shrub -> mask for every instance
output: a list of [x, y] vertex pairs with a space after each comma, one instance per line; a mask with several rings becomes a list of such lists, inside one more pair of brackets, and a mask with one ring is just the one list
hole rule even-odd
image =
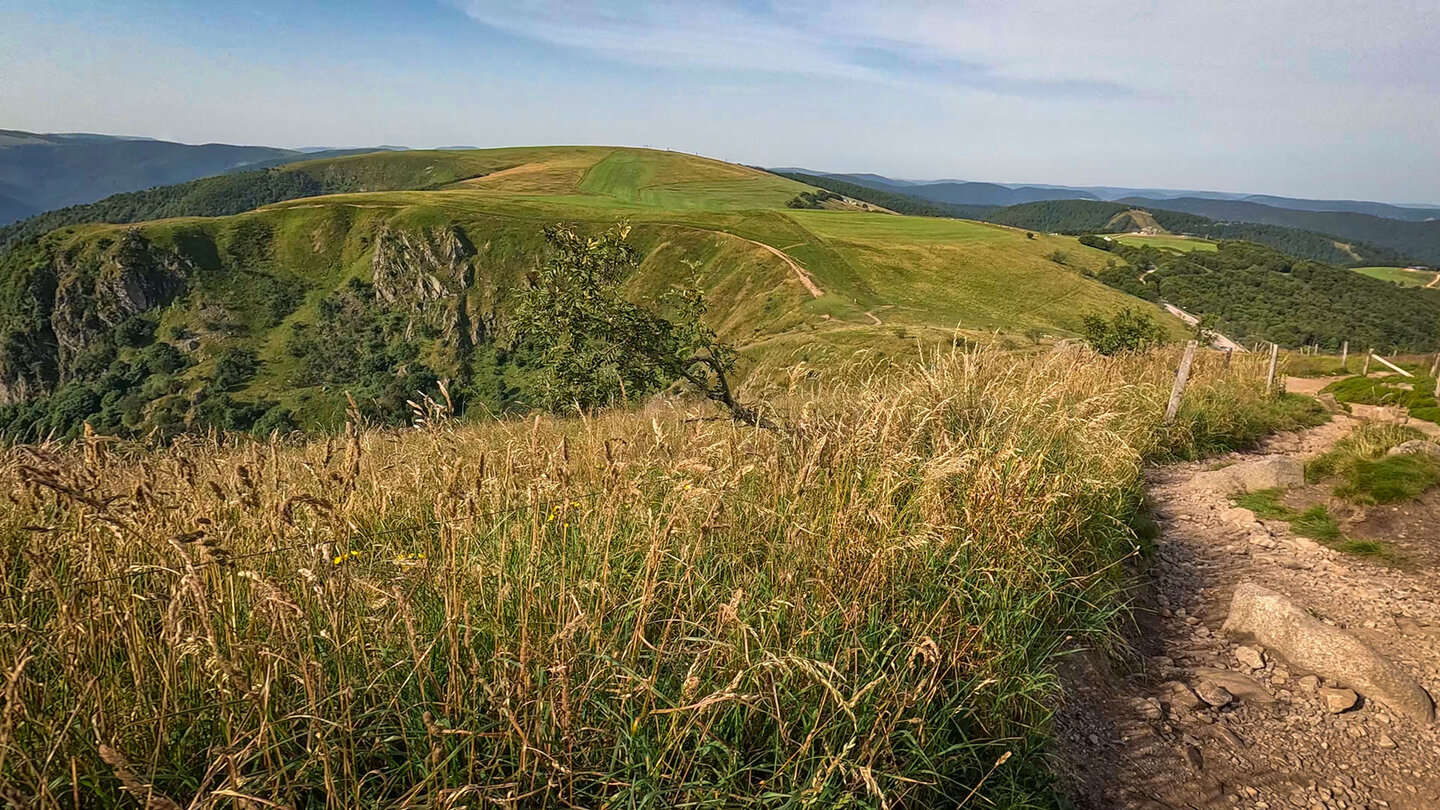
[[553, 410], [575, 408], [589, 410], [628, 399], [635, 402], [676, 381], [684, 381], [704, 396], [724, 406], [738, 420], [753, 424], [761, 421], [755, 410], [736, 401], [728, 377], [735, 367], [737, 352], [702, 321], [706, 308], [702, 292], [694, 284], [674, 289], [649, 306], [630, 302], [623, 293], [622, 283], [638, 266], [638, 253], [627, 243], [628, 227], [614, 228], [593, 239], [562, 225], [545, 229], [552, 254], [531, 277], [515, 314], [514, 325], [517, 341], [537, 352], [541, 376], [536, 397]]
[[139, 314], [126, 319], [117, 326], [115, 332], [115, 340], [118, 345], [133, 348], [142, 348], [154, 341], [157, 323], [153, 315], [145, 314]]
[[251, 379], [258, 368], [258, 361], [254, 352], [248, 349], [228, 347], [217, 354], [213, 379], [216, 385], [226, 390], [235, 388]]
[[1126, 308], [1113, 315], [1109, 321], [1098, 316], [1088, 315], [1083, 318], [1082, 333], [1087, 343], [1097, 352], [1109, 356], [1125, 353], [1143, 352], [1162, 344], [1165, 339], [1165, 332], [1148, 313], [1139, 312]]
[[291, 412], [283, 406], [277, 405], [267, 410], [254, 424], [251, 431], [256, 436], [265, 437], [275, 433], [284, 434], [296, 430], [298, 426], [295, 421]]
[[189, 359], [173, 345], [161, 342], [152, 344], [143, 350], [137, 357], [137, 362], [143, 366], [147, 374], [151, 375], [172, 374], [184, 369], [189, 365]]

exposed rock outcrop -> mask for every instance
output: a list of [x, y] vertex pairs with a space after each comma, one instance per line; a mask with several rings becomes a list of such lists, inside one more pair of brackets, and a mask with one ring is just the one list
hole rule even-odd
[[1405, 442], [1390, 448], [1387, 454], [1392, 456], [1410, 454], [1425, 454], [1440, 458], [1440, 442], [1420, 439]]
[[29, 310], [22, 328], [3, 334], [4, 352], [0, 354], [0, 405], [51, 393], [56, 385], [70, 378], [76, 356], [100, 343], [100, 337], [131, 316], [168, 304], [185, 292], [193, 264], [181, 253], [156, 247], [136, 229], [124, 231], [115, 247], [88, 254], [57, 253], [28, 270], [25, 305]]
[[1270, 489], [1283, 489], [1304, 484], [1304, 466], [1299, 460], [1284, 456], [1273, 456], [1254, 461], [1235, 464], [1221, 469], [1201, 472], [1195, 475], [1194, 482], [1196, 486], [1224, 493], [1251, 492]]
[[70, 358], [92, 344], [98, 334], [113, 328], [129, 317], [169, 303], [186, 289], [186, 277], [192, 268], [190, 262], [178, 253], [157, 249], [135, 229], [125, 231], [116, 250], [96, 265], [59, 256], [56, 262], [57, 289], [50, 321], [60, 352], [62, 370]]
[[456, 226], [408, 231], [385, 228], [377, 237], [372, 257], [372, 276], [377, 300], [388, 307], [412, 312], [420, 320], [440, 330], [448, 342], [462, 350], [481, 342], [493, 327], [488, 314], [472, 314], [469, 299], [476, 282], [473, 260], [477, 250]]
[[1247, 581], [1237, 587], [1223, 631], [1233, 636], [1257, 641], [1281, 656], [1291, 664], [1347, 685], [1362, 694], [1385, 703], [1398, 713], [1425, 724], [1434, 720], [1434, 706], [1430, 695], [1399, 667], [1350, 634], [1320, 621], [1279, 593]]

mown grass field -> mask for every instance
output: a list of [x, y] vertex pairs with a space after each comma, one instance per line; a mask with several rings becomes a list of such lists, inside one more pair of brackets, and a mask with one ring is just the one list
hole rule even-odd
[[1434, 284], [1438, 274], [1434, 271], [1395, 267], [1355, 267], [1355, 271], [1374, 278], [1399, 284], [1405, 286], [1425, 287]]
[[1204, 239], [1167, 235], [1121, 235], [1110, 237], [1115, 241], [1134, 246], [1146, 246], [1169, 249], [1183, 252], [1196, 251], [1214, 251], [1219, 248], [1215, 242]]
[[307, 442], [195, 436], [162, 449], [89, 436], [77, 443], [0, 450], [0, 485], [11, 499], [0, 515], [0, 668], [7, 676], [0, 767], [7, 800], [35, 807], [196, 807], [816, 807], [1055, 806], [1044, 766], [1056, 659], [1077, 646], [1110, 646], [1112, 621], [1125, 603], [1122, 561], [1144, 553], [1141, 470], [1146, 461], [1203, 455], [1313, 420], [1315, 411], [1265, 394], [1260, 358], [1200, 355], [1177, 422], [1161, 423], [1179, 353], [1106, 359], [1074, 346], [1031, 356], [955, 351], [795, 377], [770, 400], [785, 430], [746, 429], [679, 402], [654, 403], [639, 411], [462, 425], [433, 410], [411, 430], [378, 430], [353, 422], [342, 438]]

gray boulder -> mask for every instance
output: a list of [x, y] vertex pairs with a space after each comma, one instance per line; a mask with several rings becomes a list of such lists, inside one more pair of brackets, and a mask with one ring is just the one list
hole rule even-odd
[[1271, 489], [1284, 489], [1305, 484], [1303, 464], [1297, 459], [1286, 456], [1271, 456], [1254, 461], [1234, 464], [1220, 469], [1196, 474], [1193, 481], [1198, 486], [1228, 494], [1252, 492]]
[[1235, 637], [1259, 643], [1294, 666], [1344, 684], [1366, 696], [1385, 704], [1398, 713], [1422, 723], [1434, 722], [1434, 704], [1429, 694], [1403, 670], [1350, 634], [1319, 621], [1281, 594], [1253, 583], [1243, 583], [1237, 587], [1223, 631]]
[[1430, 440], [1418, 439], [1402, 443], [1393, 447], [1388, 451], [1388, 455], [1394, 456], [1408, 454], [1426, 454], [1440, 458], [1440, 443]]

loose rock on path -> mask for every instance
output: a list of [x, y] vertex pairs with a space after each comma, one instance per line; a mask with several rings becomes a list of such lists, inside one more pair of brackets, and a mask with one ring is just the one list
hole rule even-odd
[[[1055, 764], [1063, 788], [1080, 808], [1440, 808], [1440, 728], [1366, 695], [1361, 685], [1304, 669], [1251, 638], [1232, 638], [1223, 631], [1237, 586], [1246, 584], [1277, 593], [1344, 637], [1352, 637], [1433, 696], [1440, 695], [1440, 574], [1430, 568], [1401, 569], [1347, 555], [1291, 533], [1285, 522], [1258, 521], [1201, 474], [1216, 465], [1214, 460], [1155, 469], [1149, 476], [1151, 499], [1163, 532], [1136, 594], [1138, 617], [1130, 635], [1135, 652], [1114, 662], [1094, 652], [1072, 655], [1061, 673], [1067, 699], [1055, 718], [1059, 739]], [[1331, 423], [1308, 431], [1276, 437], [1259, 451], [1218, 460], [1240, 462], [1278, 456], [1302, 459], [1322, 452], [1360, 422], [1339, 413]], [[1440, 525], [1427, 540], [1440, 545]]]

